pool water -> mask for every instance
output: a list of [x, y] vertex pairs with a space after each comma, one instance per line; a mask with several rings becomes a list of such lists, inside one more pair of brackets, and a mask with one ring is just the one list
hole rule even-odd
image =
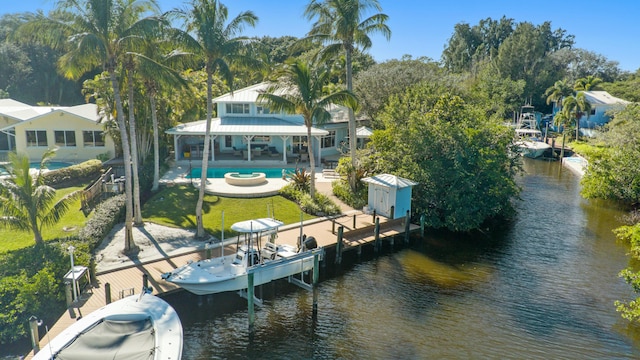
[[[46, 169], [51, 170], [57, 170], [68, 167], [73, 165], [72, 163], [56, 161], [47, 162]], [[33, 169], [40, 169], [40, 162], [31, 162], [30, 164], [30, 168]]]
[[[207, 178], [224, 178], [225, 173], [233, 172], [237, 172], [240, 174], [251, 174], [257, 172], [265, 173], [266, 178], [281, 178], [283, 169], [288, 173], [294, 171], [294, 168], [207, 168]], [[201, 178], [201, 168], [193, 168], [190, 173], [189, 173], [184, 177], [188, 178]]]

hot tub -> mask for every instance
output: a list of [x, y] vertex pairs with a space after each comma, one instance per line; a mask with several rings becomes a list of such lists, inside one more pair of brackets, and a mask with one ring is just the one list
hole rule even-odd
[[225, 173], [224, 177], [226, 182], [231, 185], [240, 186], [251, 186], [260, 185], [266, 182], [266, 174], [261, 172], [254, 172], [250, 174], [241, 174], [238, 172], [231, 172], [229, 173]]

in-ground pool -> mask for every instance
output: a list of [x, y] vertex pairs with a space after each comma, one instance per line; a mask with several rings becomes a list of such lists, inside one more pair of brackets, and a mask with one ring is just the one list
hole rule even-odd
[[[226, 173], [236, 172], [240, 174], [265, 173], [266, 178], [281, 178], [283, 169], [288, 173], [293, 171], [296, 169], [292, 168], [207, 168], [207, 178], [223, 178]], [[184, 177], [188, 178], [201, 178], [201, 168], [192, 168], [190, 173], [189, 173]]]
[[[51, 161], [46, 164], [46, 169], [51, 170], [56, 170], [68, 167], [73, 165], [72, 163], [56, 161]], [[30, 168], [33, 169], [39, 169], [40, 167], [40, 162], [31, 162], [30, 164]]]

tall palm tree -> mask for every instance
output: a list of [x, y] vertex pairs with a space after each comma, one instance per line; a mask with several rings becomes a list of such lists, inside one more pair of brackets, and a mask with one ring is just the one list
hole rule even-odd
[[41, 232], [42, 228], [55, 225], [68, 210], [71, 203], [79, 198], [81, 191], [76, 191], [71, 193], [54, 203], [56, 190], [45, 184], [42, 169], [46, 169], [46, 164], [55, 154], [55, 150], [47, 150], [40, 161], [40, 170], [34, 173], [30, 172], [30, 164], [28, 156], [21, 154], [9, 153], [10, 165], [6, 168], [9, 173], [8, 178], [0, 179], [0, 226], [21, 231], [29, 231], [33, 233], [36, 245], [43, 245], [43, 240]]
[[[185, 21], [186, 29], [181, 42], [186, 46], [186, 50], [194, 53], [204, 64], [207, 75], [207, 110], [201, 180], [196, 208], [197, 237], [204, 237], [205, 235], [202, 212], [208, 164], [210, 137], [210, 130], [212, 118], [212, 78], [214, 73], [218, 73], [227, 83], [230, 89], [233, 90], [233, 73], [229, 65], [234, 63], [245, 65], [255, 63], [251, 57], [243, 54], [244, 44], [249, 38], [239, 36], [246, 25], [254, 27], [258, 19], [252, 11], [244, 11], [228, 22], [228, 11], [226, 6], [216, 0], [192, 0], [190, 11], [184, 11], [178, 10], [173, 13]], [[195, 34], [195, 39], [189, 34]]]
[[579, 91], [585, 91], [596, 90], [600, 89], [600, 85], [603, 81], [601, 78], [591, 75], [577, 80], [574, 86], [574, 90]]
[[101, 67], [108, 73], [113, 91], [116, 108], [116, 116], [121, 136], [124, 163], [126, 204], [125, 219], [125, 252], [135, 249], [132, 230], [133, 211], [131, 153], [117, 71], [127, 50], [137, 48], [144, 40], [146, 34], [156, 34], [160, 19], [156, 17], [142, 17], [150, 12], [158, 11], [155, 0], [59, 0], [53, 17], [47, 18], [42, 15], [20, 28], [22, 32], [55, 48], [62, 48], [67, 52], [60, 58], [59, 65], [67, 78], [78, 79], [86, 73]]
[[562, 79], [564, 80], [559, 80], [555, 82], [552, 86], [546, 89], [545, 94], [547, 96], [546, 100], [546, 104], [550, 104], [552, 102], [556, 102], [558, 107], [558, 111], [560, 111], [562, 106], [562, 99], [567, 96], [571, 96], [573, 94], [573, 90], [566, 80]]
[[326, 95], [323, 88], [328, 84], [331, 74], [328, 68], [323, 66], [312, 69], [303, 61], [299, 60], [288, 64], [278, 74], [278, 82], [274, 83], [263, 93], [258, 96], [258, 101], [264, 101], [272, 111], [280, 111], [290, 114], [299, 114], [303, 116], [305, 125], [307, 129], [307, 135], [311, 173], [310, 195], [313, 199], [315, 195], [315, 155], [311, 133], [311, 129], [314, 124], [320, 125], [331, 119], [329, 108], [332, 104], [345, 105], [351, 108], [356, 106], [356, 99], [350, 91], [342, 90]]
[[586, 113], [589, 117], [591, 106], [583, 92], [579, 92], [574, 96], [564, 98], [562, 106], [567, 113], [571, 119], [575, 121], [576, 129], [576, 140], [580, 139], [579, 138], [579, 126], [580, 118]]
[[[356, 45], [367, 50], [372, 44], [369, 34], [380, 33], [389, 41], [392, 32], [387, 25], [388, 15], [381, 13], [377, 13], [363, 20], [364, 13], [370, 9], [377, 11], [383, 11], [377, 0], [312, 0], [307, 6], [304, 13], [309, 20], [317, 19], [308, 35], [313, 38], [319, 38], [328, 44], [326, 54], [334, 54], [343, 48], [346, 59], [346, 83], [348, 91], [353, 92], [352, 79], [352, 55]], [[349, 109], [349, 145], [352, 164], [355, 166], [356, 160], [356, 123], [353, 109]]]
[[571, 115], [567, 108], [563, 108], [563, 110], [556, 113], [554, 117], [554, 124], [558, 129], [562, 128], [562, 134], [563, 136], [562, 140], [560, 157], [561, 161], [564, 158], [564, 154], [566, 135], [565, 129], [570, 125], [572, 120]]

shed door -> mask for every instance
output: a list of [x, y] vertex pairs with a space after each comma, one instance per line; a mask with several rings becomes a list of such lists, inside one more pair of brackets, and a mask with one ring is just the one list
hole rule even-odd
[[378, 214], [388, 217], [390, 215], [389, 202], [389, 190], [386, 188], [376, 187], [375, 192], [375, 208]]

